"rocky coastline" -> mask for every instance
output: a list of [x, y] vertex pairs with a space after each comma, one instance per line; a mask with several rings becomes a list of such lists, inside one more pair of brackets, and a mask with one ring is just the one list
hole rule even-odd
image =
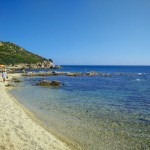
[[7, 68], [14, 69], [32, 69], [45, 68], [43, 69], [48, 68], [55, 69], [59, 69], [62, 67], [58, 65], [54, 65], [54, 63], [47, 60], [43, 60], [45, 61], [34, 63], [29, 64], [27, 63], [21, 63], [13, 65], [11, 64], [6, 66]]
[[60, 75], [71, 76], [75, 76], [73, 77], [78, 76], [99, 76], [110, 77], [113, 75], [106, 73], [101, 73], [93, 71], [89, 72], [82, 73], [80, 72], [65, 72], [51, 71], [46, 72], [42, 71], [38, 72], [29, 72], [23, 73], [23, 76], [56, 76]]
[[[29, 70], [44, 69], [61, 69], [62, 67], [63, 66], [55, 65], [51, 62], [47, 61], [43, 61], [45, 62], [39, 62], [35, 64], [23, 64], [9, 65], [6, 66], [8, 74], [9, 73], [26, 73], [27, 69], [29, 72]], [[1, 67], [0, 69], [1, 71]]]

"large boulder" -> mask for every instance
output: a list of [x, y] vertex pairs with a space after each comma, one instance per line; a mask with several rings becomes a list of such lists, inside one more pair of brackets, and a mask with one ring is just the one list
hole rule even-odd
[[60, 86], [61, 84], [61, 82], [59, 81], [54, 80], [54, 81], [47, 80], [43, 80], [37, 83], [36, 84], [36, 85], [41, 86]]
[[45, 68], [53, 68], [54, 66], [54, 64], [52, 62], [45, 60], [42, 62], [41, 63], [38, 67]]

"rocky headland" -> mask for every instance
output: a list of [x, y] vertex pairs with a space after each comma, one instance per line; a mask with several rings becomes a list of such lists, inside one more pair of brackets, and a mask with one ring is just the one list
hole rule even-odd
[[54, 64], [52, 59], [48, 59], [33, 53], [28, 51], [20, 46], [17, 45], [17, 44], [10, 42], [8, 42], [0, 41], [0, 64], [2, 64], [6, 66], [7, 68], [14, 69], [21, 69], [34, 68], [32, 69], [41, 68], [54, 68], [58, 69], [62, 67], [55, 65]]

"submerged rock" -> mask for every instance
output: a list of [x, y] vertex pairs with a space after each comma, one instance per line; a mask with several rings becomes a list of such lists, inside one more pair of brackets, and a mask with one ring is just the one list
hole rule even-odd
[[43, 86], [50, 86], [51, 85], [51, 81], [47, 80], [43, 80], [38, 83], [36, 83], [36, 85]]
[[11, 84], [8, 84], [4, 86], [8, 87], [15, 87], [15, 86]]
[[43, 80], [37, 83], [36, 84], [36, 85], [41, 86], [60, 86], [61, 84], [61, 82], [59, 81], [54, 80], [54, 81], [47, 80]]
[[12, 81], [18, 83], [18, 82], [22, 82], [22, 81], [16, 78], [12, 78]]
[[54, 80], [54, 81], [51, 82], [51, 86], [60, 86], [61, 82], [59, 81]]

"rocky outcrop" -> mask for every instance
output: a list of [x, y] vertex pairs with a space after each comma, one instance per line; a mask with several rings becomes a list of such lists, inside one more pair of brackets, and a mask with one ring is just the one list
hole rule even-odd
[[81, 76], [82, 74], [78, 72], [74, 73], [66, 73], [66, 76]]
[[85, 73], [86, 76], [98, 76], [111, 77], [113, 75], [106, 73], [100, 73], [93, 71]]
[[61, 84], [61, 82], [59, 81], [53, 80], [55, 81], [51, 81], [51, 86], [60, 86]]
[[28, 72], [23, 74], [23, 76], [56, 76], [60, 75], [71, 76], [98, 76], [111, 77], [112, 75], [113, 74], [103, 73], [99, 73], [94, 71], [90, 72], [83, 73], [79, 72], [60, 72], [52, 71], [46, 72], [42, 71], [44, 72]]
[[40, 68], [53, 68], [54, 66], [54, 64], [52, 62], [44, 60], [43, 62], [39, 62], [35, 64], [27, 64], [27, 66], [26, 64], [27, 68], [35, 68], [33, 69]]
[[93, 71], [91, 72], [87, 72], [86, 75], [89, 76], [97, 76], [99, 74], [97, 72]]
[[[52, 62], [44, 60], [43, 62], [39, 62], [35, 64], [36, 65], [35, 67], [37, 67], [37, 68], [53, 68], [54, 67], [54, 64]], [[32, 67], [32, 66], [31, 66]], [[34, 66], [33, 67], [34, 67]]]
[[61, 84], [61, 82], [59, 81], [54, 80], [54, 81], [47, 80], [43, 80], [37, 83], [36, 84], [36, 85], [41, 86], [60, 86]]
[[8, 67], [16, 69], [20, 69], [25, 68], [23, 69], [32, 68], [34, 69], [39, 68], [54, 68], [55, 66], [53, 63], [47, 60], [44, 60], [44, 61], [33, 64], [34, 63], [29, 64], [23, 63], [18, 64], [13, 66], [14, 65], [9, 65]]
[[56, 65], [52, 68], [55, 69], [61, 69], [62, 67], [63, 66]]

